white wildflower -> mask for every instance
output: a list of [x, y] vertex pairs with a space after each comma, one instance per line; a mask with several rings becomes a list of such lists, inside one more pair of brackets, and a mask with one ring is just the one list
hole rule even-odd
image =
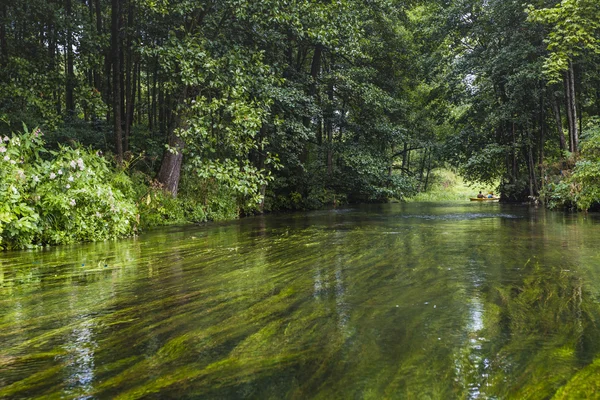
[[10, 159], [11, 158], [7, 155], [5, 156], [4, 157], [4, 161], [9, 161]]
[[80, 170], [83, 171], [85, 167], [84, 168], [84, 163], [81, 157], [77, 160], [77, 164]]
[[102, 216], [102, 214], [97, 211], [95, 214], [95, 215], [97, 218], [101, 218]]
[[63, 173], [62, 169], [60, 169], [56, 172], [60, 175], [64, 174]]
[[10, 163], [14, 165], [15, 163], [16, 165], [16, 161], [14, 160], [10, 160]]
[[11, 186], [11, 188], [13, 192], [15, 195], [18, 194], [18, 190], [13, 186]]
[[73, 176], [71, 174], [68, 179], [68, 181], [73, 182], [74, 180]]
[[73, 168], [76, 168], [77, 164], [75, 160], [73, 160], [70, 162], [70, 166]]
[[2, 146], [0, 146], [0, 153], [5, 153], [7, 151], [6, 147]]
[[53, 172], [51, 172], [49, 177], [51, 178], [49, 179], [54, 179], [56, 178], [56, 174]]
[[35, 183], [38, 183], [40, 180], [38, 176], [36, 175], [34, 175], [32, 179]]
[[10, 139], [6, 136], [4, 136], [3, 139], [4, 142], [8, 142]]
[[70, 200], [70, 205], [73, 206], [75, 206], [76, 205], [76, 201], [73, 199]]
[[65, 186], [67, 190], [68, 189], [71, 187], [70, 184], [68, 184]]

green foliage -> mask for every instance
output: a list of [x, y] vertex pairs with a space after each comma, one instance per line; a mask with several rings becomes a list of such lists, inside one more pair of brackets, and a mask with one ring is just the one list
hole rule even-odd
[[576, 160], [572, 168], [567, 168], [559, 170], [559, 176], [550, 176], [547, 184], [544, 190], [543, 194], [550, 208], [557, 208], [576, 207], [582, 211], [586, 211], [595, 204], [600, 203], [600, 120], [596, 119], [591, 119], [583, 133], [580, 145], [580, 158]]
[[246, 200], [248, 207], [246, 213], [256, 209], [259, 195], [249, 196], [244, 195], [238, 180], [220, 172], [223, 175], [218, 178], [213, 176], [199, 177], [192, 169], [186, 169], [181, 181], [178, 196], [174, 197], [163, 190], [161, 184], [154, 180], [149, 180], [147, 176], [141, 173], [134, 173], [134, 179], [140, 215], [140, 225], [144, 228], [159, 226], [193, 223], [200, 223], [208, 221], [220, 221], [238, 218], [242, 211], [241, 206]]
[[434, 169], [430, 174], [428, 188], [427, 192], [421, 192], [407, 199], [412, 202], [427, 201], [433, 202], [440, 201], [466, 201], [470, 198], [475, 196], [479, 191], [486, 193], [492, 192], [496, 193], [495, 184], [488, 184], [484, 185], [477, 183], [469, 183], [460, 175], [450, 169], [442, 168]]
[[527, 8], [530, 20], [551, 26], [546, 40], [547, 46], [550, 53], [544, 63], [544, 70], [551, 82], [560, 82], [562, 72], [568, 69], [568, 63], [588, 50], [600, 55], [600, 42], [598, 34], [600, 33], [600, 9], [596, 0], [564, 0], [550, 8], [535, 9], [531, 4]]
[[107, 161], [92, 150], [62, 146], [56, 152], [45, 149], [41, 131], [37, 129], [32, 132], [25, 129], [23, 133], [3, 138], [0, 148], [2, 168], [0, 174], [0, 248], [21, 248], [44, 244], [62, 244], [83, 241], [103, 240], [132, 235], [136, 230], [138, 214], [136, 206], [119, 188], [128, 189], [132, 183], [124, 174], [114, 172]]

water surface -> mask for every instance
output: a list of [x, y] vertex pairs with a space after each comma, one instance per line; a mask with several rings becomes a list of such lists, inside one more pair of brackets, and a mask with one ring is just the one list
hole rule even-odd
[[370, 206], [307, 213], [256, 217], [225, 224], [159, 230], [128, 240], [0, 254], [0, 398], [214, 398], [303, 399], [394, 398], [419, 399], [484, 398], [592, 398], [600, 391], [600, 218], [596, 215], [568, 214], [497, 204], [417, 203]]

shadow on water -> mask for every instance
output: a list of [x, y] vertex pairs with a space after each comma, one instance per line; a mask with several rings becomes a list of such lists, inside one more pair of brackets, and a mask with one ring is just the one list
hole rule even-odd
[[304, 213], [253, 217], [230, 223], [152, 231], [135, 239], [2, 254], [0, 271], [0, 398], [310, 398], [590, 398], [600, 389], [600, 302], [600, 223], [597, 215], [564, 214], [501, 204], [413, 203], [366, 206]]

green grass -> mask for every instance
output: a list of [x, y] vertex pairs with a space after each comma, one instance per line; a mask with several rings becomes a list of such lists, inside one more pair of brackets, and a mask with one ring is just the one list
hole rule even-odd
[[471, 197], [476, 197], [479, 191], [485, 194], [492, 191], [497, 195], [494, 185], [475, 183], [470, 184], [466, 182], [458, 175], [451, 170], [440, 168], [432, 171], [429, 178], [429, 186], [427, 192], [422, 192], [408, 199], [409, 202], [436, 201], [467, 201]]

